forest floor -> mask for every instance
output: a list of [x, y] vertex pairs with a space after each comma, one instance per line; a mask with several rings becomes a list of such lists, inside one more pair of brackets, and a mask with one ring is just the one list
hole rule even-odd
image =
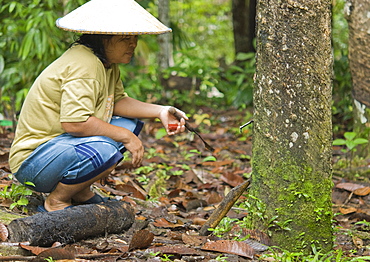
[[[192, 126], [197, 127], [202, 137], [215, 149], [213, 153], [207, 150], [200, 139], [189, 132], [176, 136], [162, 136], [161, 124], [157, 122], [147, 122], [140, 136], [146, 150], [143, 166], [135, 170], [131, 168], [129, 154], [104, 183], [95, 183], [93, 187], [96, 192], [115, 199], [129, 202], [134, 209], [136, 221], [129, 230], [120, 234], [111, 234], [71, 243], [63, 243], [57, 248], [30, 246], [25, 243], [15, 251], [6, 251], [2, 248], [12, 245], [6, 240], [0, 243], [0, 261], [11, 260], [22, 260], [43, 261], [50, 257], [62, 259], [73, 258], [79, 261], [255, 261], [259, 260], [272, 261], [280, 261], [278, 257], [283, 255], [282, 251], [276, 251], [275, 256], [271, 251], [268, 236], [259, 231], [242, 230], [239, 223], [249, 214], [246, 209], [247, 192], [238, 200], [217, 229], [210, 236], [199, 236], [198, 232], [214, 210], [231, 189], [245, 181], [251, 173], [251, 127], [247, 126], [240, 132], [239, 127], [249, 120], [237, 110], [220, 111], [204, 109], [193, 116], [190, 122]], [[334, 170], [332, 200], [333, 204], [335, 235], [335, 250], [342, 250], [343, 257], [351, 257], [370, 256], [370, 198], [369, 163], [363, 161], [350, 169]], [[45, 195], [34, 193], [29, 198], [28, 211], [25, 215], [20, 205], [10, 210], [11, 201], [3, 196], [0, 201], [0, 238], [6, 234], [6, 226], [13, 218], [5, 219], [4, 214], [30, 217], [35, 214], [36, 207], [41, 204]], [[0, 137], [0, 192], [10, 188], [15, 182], [9, 178], [8, 154], [13, 135], [4, 128]], [[335, 167], [339, 161], [346, 161], [346, 155], [338, 148], [334, 148], [333, 162]], [[240, 239], [246, 237], [243, 241], [234, 241], [235, 237]], [[269, 258], [262, 259], [267, 254], [271, 254]], [[14, 257], [14, 252], [22, 257]]]

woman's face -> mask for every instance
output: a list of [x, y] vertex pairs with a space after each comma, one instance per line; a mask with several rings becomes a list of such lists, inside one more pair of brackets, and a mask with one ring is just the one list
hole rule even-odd
[[125, 63], [125, 64], [129, 63], [134, 53], [134, 51], [137, 45], [138, 36], [136, 35], [116, 35], [118, 36], [114, 36], [108, 40], [103, 40], [104, 45], [107, 59], [108, 59], [109, 63], [109, 64], [120, 63]]

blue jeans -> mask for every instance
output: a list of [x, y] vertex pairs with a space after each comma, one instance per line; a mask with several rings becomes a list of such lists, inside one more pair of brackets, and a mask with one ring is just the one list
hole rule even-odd
[[[102, 136], [80, 137], [75, 137], [67, 133], [64, 133], [40, 145], [22, 164], [17, 173], [14, 174], [18, 181], [24, 184], [26, 182], [32, 182], [36, 187], [32, 187], [35, 191], [48, 193], [53, 191], [59, 182], [66, 184], [78, 184], [92, 179], [123, 159], [123, 154], [126, 150], [122, 143], [114, 141], [110, 138]], [[131, 119], [119, 117], [113, 117], [110, 123], [117, 126], [124, 127], [138, 136], [143, 126], [143, 122], [137, 119]]]

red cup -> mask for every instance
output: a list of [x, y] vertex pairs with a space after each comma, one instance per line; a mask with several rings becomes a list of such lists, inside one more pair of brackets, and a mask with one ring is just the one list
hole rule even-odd
[[168, 124], [168, 127], [169, 131], [176, 131], [178, 126], [178, 124]]

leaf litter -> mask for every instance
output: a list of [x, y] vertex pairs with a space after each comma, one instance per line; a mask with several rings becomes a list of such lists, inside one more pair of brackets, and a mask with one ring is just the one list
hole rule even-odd
[[[136, 214], [136, 221], [128, 231], [121, 234], [113, 234], [99, 238], [89, 239], [68, 245], [62, 244], [57, 247], [31, 247], [25, 243], [20, 245], [41, 260], [50, 257], [57, 259], [70, 259], [96, 261], [161, 261], [154, 258], [159, 258], [183, 261], [209, 261], [221, 255], [229, 261], [250, 261], [257, 257], [271, 245], [269, 237], [260, 231], [241, 228], [236, 224], [232, 224], [230, 231], [221, 236], [212, 235], [199, 237], [198, 231], [218, 205], [231, 189], [244, 182], [251, 172], [250, 158], [251, 154], [251, 128], [246, 128], [240, 133], [235, 131], [243, 121], [228, 114], [227, 121], [220, 121], [212, 126], [202, 130], [202, 137], [215, 149], [213, 153], [207, 150], [197, 137], [187, 133], [174, 137], [164, 137], [158, 140], [154, 136], [161, 127], [159, 123], [153, 122], [146, 126], [140, 137], [146, 149], [147, 154], [143, 164], [143, 169], [139, 171], [132, 169], [129, 159], [121, 163], [104, 183], [95, 183], [93, 187], [98, 193], [129, 203], [134, 207]], [[366, 234], [370, 230], [365, 222], [370, 222], [370, 191], [369, 184], [355, 182], [334, 176], [333, 201], [333, 211], [338, 214], [335, 219], [338, 229], [336, 247], [345, 250], [357, 250], [359, 255], [369, 255], [368, 249], [364, 248], [370, 244], [370, 237]], [[7, 159], [12, 137], [12, 133], [3, 135], [0, 141], [0, 190], [13, 182], [7, 177], [10, 172]], [[227, 214], [229, 218], [239, 220], [247, 216], [247, 210], [241, 210], [234, 206]], [[41, 194], [35, 194], [30, 198], [29, 215], [33, 214], [34, 209], [42, 198]], [[216, 119], [223, 119], [224, 112], [207, 112]], [[6, 224], [0, 227], [2, 241], [6, 241]], [[4, 199], [0, 199], [0, 204], [4, 205], [3, 209], [8, 211], [9, 203]], [[17, 207], [11, 211], [15, 213], [21, 212]], [[213, 160], [203, 161], [213, 155]], [[245, 201], [245, 197], [241, 196], [239, 202]], [[242, 241], [234, 241], [237, 235]], [[346, 232], [352, 232], [352, 237]]]

